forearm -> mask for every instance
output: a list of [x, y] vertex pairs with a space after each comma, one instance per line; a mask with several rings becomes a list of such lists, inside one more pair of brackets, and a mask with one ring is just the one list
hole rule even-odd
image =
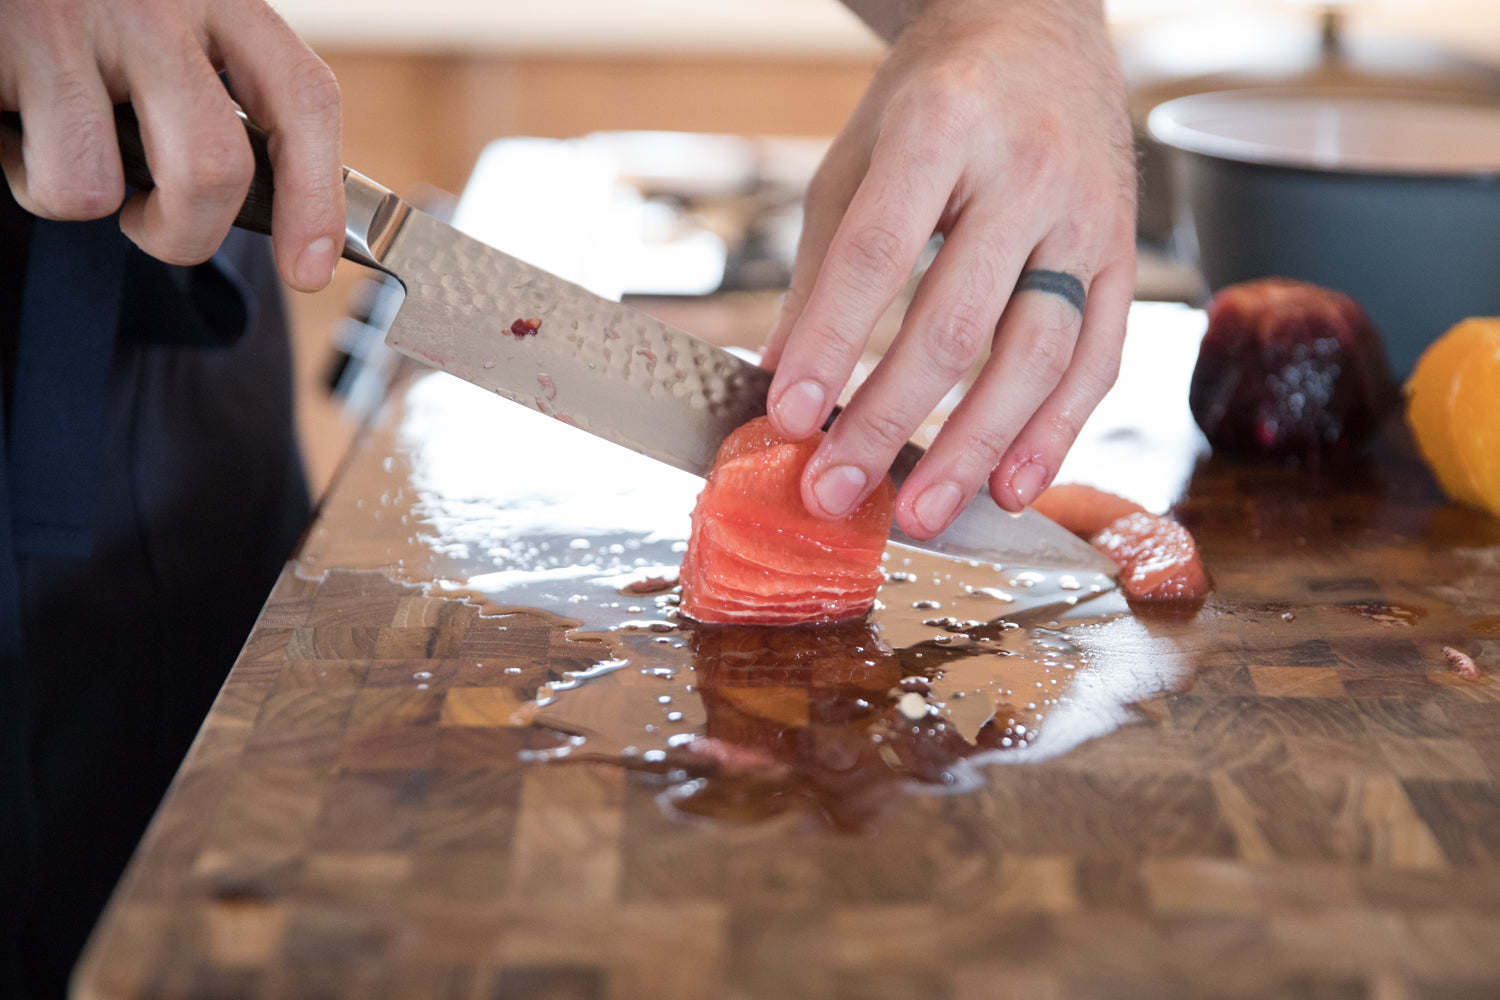
[[[841, 2], [887, 43], [894, 42], [904, 28], [927, 9], [949, 0], [841, 0]], [[1103, 20], [1103, 0], [988, 0], [999, 5], [1052, 9], [1060, 13], [1087, 14]]]

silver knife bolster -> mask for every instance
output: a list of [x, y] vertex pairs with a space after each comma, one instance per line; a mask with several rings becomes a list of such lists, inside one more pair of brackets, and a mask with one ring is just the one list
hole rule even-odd
[[346, 208], [346, 238], [343, 256], [358, 263], [391, 273], [383, 264], [385, 257], [411, 210], [409, 205], [388, 189], [353, 170], [344, 167], [344, 184]]

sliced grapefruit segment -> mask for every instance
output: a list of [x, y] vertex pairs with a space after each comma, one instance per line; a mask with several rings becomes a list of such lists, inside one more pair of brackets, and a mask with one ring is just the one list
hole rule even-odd
[[1093, 545], [1120, 565], [1120, 585], [1128, 597], [1147, 601], [1200, 601], [1212, 587], [1194, 539], [1186, 528], [1171, 518], [1147, 512], [1129, 514], [1110, 523], [1091, 539]]
[[821, 437], [821, 432], [798, 442], [780, 438], [767, 418], [756, 418], [730, 435], [721, 448], [692, 515], [692, 529], [682, 569], [682, 611], [698, 621], [757, 624], [829, 623], [858, 617], [868, 611], [883, 579], [879, 564], [894, 515], [894, 490], [887, 477], [848, 517], [827, 522], [808, 513], [801, 500], [800, 478]]
[[1052, 485], [1040, 494], [1031, 505], [1037, 511], [1071, 532], [1085, 538], [1095, 535], [1113, 521], [1130, 514], [1144, 512], [1145, 508], [1131, 500], [1088, 485], [1073, 483]]

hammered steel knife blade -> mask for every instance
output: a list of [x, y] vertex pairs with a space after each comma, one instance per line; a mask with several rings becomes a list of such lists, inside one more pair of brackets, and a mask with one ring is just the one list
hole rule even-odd
[[[483, 243], [417, 209], [377, 183], [345, 167], [347, 219], [345, 257], [393, 276], [406, 291], [385, 339], [396, 351], [629, 449], [695, 474], [705, 476], [724, 437], [749, 419], [764, 414], [770, 372], [632, 308], [604, 298]], [[1007, 514], [982, 493], [941, 536], [919, 541], [894, 528], [893, 541], [956, 558], [1037, 568], [1074, 569], [1113, 579], [1118, 568], [1093, 547], [1034, 511]], [[270, 232], [271, 167], [262, 132], [246, 121], [258, 162], [256, 179], [236, 225], [266, 233]], [[133, 113], [125, 105], [116, 114], [127, 178], [139, 188], [152, 186]], [[908, 443], [891, 470], [897, 485], [923, 452]]]

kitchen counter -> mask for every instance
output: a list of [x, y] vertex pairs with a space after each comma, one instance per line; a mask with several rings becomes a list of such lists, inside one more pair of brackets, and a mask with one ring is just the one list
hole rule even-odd
[[[1197, 536], [1216, 589], [1193, 615], [1152, 614], [1063, 577], [965, 565], [905, 572], [897, 552], [873, 633], [794, 641], [697, 630], [672, 618], [670, 594], [649, 580], [679, 557], [695, 485], [438, 373], [404, 378], [351, 455], [296, 559], [288, 566], [90, 943], [73, 983], [76, 998], [261, 997], [753, 997], [1490, 996], [1500, 991], [1500, 521], [1443, 502], [1397, 421], [1356, 465], [1323, 475], [1211, 458], [1186, 413], [1184, 387], [1203, 317], [1184, 307], [1137, 305], [1123, 377], [1063, 471], [1173, 511]], [[675, 318], [720, 337], [761, 302], [730, 299]], [[1470, 680], [1450, 669], [1444, 646], [1474, 655], [1486, 673]]]

